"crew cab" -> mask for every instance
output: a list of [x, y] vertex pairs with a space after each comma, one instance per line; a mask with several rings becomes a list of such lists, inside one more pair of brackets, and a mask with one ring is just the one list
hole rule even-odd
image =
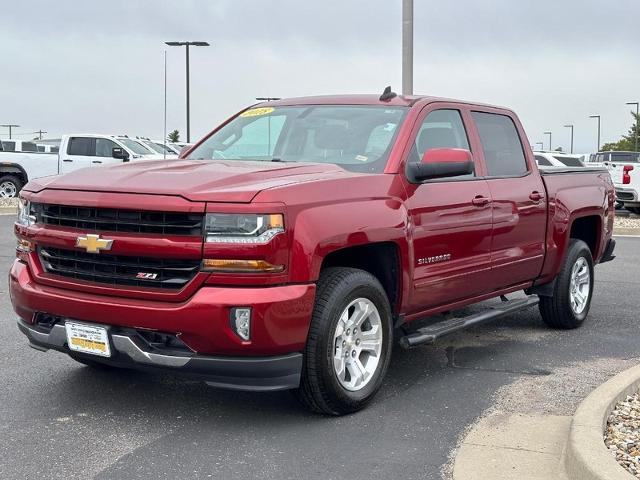
[[9, 145], [7, 140], [2, 140], [5, 146], [4, 151], [0, 152], [0, 198], [11, 198], [16, 196], [24, 185], [30, 180], [53, 175], [63, 174], [81, 168], [111, 164], [118, 164], [132, 160], [160, 159], [164, 156], [151, 151], [139, 143], [124, 136], [93, 134], [63, 135], [59, 150], [55, 153], [39, 152], [35, 142], [31, 151], [15, 151], [15, 144]]
[[[163, 370], [189, 375], [219, 387], [253, 391], [289, 389], [311, 410], [335, 416], [364, 408], [381, 386], [390, 361], [395, 337], [404, 348], [431, 343], [451, 332], [538, 305], [543, 321], [553, 328], [572, 329], [584, 324], [593, 295], [594, 265], [613, 259], [614, 189], [607, 169], [581, 167], [539, 171], [518, 117], [510, 109], [435, 97], [399, 96], [387, 89], [383, 94], [294, 98], [258, 104], [239, 112], [173, 161], [155, 161], [106, 166], [97, 176], [85, 168], [64, 176], [33, 180], [23, 188], [16, 227], [17, 251], [9, 277], [11, 301], [21, 329], [34, 349], [60, 351], [87, 365]], [[461, 307], [483, 303], [470, 314]], [[501, 299], [498, 305], [484, 306], [487, 299]], [[522, 290], [527, 296], [506, 297]]]

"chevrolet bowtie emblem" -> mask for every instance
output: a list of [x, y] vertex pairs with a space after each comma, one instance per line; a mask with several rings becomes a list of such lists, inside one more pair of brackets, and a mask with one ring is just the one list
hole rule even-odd
[[85, 236], [79, 236], [76, 241], [76, 247], [84, 248], [89, 253], [98, 253], [102, 250], [110, 250], [114, 241], [110, 239], [103, 239], [98, 235], [92, 234], [88, 234]]

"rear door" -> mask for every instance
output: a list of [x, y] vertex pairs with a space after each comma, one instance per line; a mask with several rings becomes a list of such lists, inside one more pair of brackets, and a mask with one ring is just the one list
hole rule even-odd
[[482, 154], [487, 172], [486, 177], [493, 203], [493, 231], [491, 249], [491, 263], [492, 267], [491, 286], [495, 290], [533, 280], [539, 275], [544, 260], [545, 248], [547, 209], [544, 184], [535, 166], [533, 155], [525, 153], [526, 137], [523, 130], [516, 117], [499, 110], [484, 110], [471, 113], [482, 148]]
[[65, 151], [60, 151], [60, 173], [63, 174], [77, 169], [91, 166], [95, 155], [95, 138], [75, 136], [77, 137], [69, 137]]
[[483, 177], [481, 158], [469, 137], [465, 125], [471, 121], [466, 106], [444, 103], [435, 103], [426, 106], [419, 117], [410, 141], [412, 146], [405, 163], [420, 161], [426, 150], [437, 148], [463, 148], [471, 151], [474, 158], [475, 171], [472, 175], [413, 183], [406, 180], [407, 199], [405, 203], [410, 219], [409, 236], [413, 252], [411, 271], [412, 283], [410, 303], [411, 313], [418, 313], [430, 308], [453, 303], [487, 292], [489, 288], [492, 217], [490, 192], [487, 182]]

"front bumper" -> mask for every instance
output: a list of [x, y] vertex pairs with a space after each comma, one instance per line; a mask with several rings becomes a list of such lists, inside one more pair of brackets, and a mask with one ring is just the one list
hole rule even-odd
[[[73, 353], [101, 363], [122, 367], [160, 369], [194, 376], [202, 379], [212, 386], [232, 389], [257, 391], [278, 390], [298, 388], [303, 356], [299, 353], [269, 357], [219, 357], [199, 355], [183, 355], [151, 352], [134, 334], [121, 333], [109, 333], [112, 354], [109, 358]], [[72, 353], [68, 348], [65, 328], [64, 324], [56, 324], [47, 332], [40, 331], [22, 320], [18, 320], [18, 327], [22, 333], [26, 335], [32, 348], [44, 351], [51, 349], [67, 353]]]

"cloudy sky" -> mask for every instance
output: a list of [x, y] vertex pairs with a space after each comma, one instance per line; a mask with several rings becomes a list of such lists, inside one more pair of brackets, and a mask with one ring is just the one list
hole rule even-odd
[[[185, 130], [184, 48], [164, 47], [166, 40], [205, 40], [213, 46], [191, 49], [192, 141], [258, 96], [295, 96], [333, 93], [380, 92], [388, 84], [401, 91], [401, 0], [179, 0], [40, 1], [0, 2], [0, 123], [20, 123], [19, 132], [48, 131], [48, 137], [73, 132], [125, 133], [161, 138], [163, 130], [163, 51], [167, 48], [168, 70], [168, 129]], [[596, 121], [587, 117], [592, 114], [602, 115], [602, 143], [615, 140], [630, 127], [631, 118], [625, 102], [640, 101], [640, 64], [638, 60], [640, 0], [415, 0], [415, 92], [505, 105], [517, 110], [527, 130], [530, 142], [548, 141], [543, 131], [553, 131], [553, 146], [569, 147], [569, 130], [562, 125], [575, 123], [575, 151], [590, 152], [596, 149]], [[6, 139], [6, 129], [0, 129], [0, 135]]]

